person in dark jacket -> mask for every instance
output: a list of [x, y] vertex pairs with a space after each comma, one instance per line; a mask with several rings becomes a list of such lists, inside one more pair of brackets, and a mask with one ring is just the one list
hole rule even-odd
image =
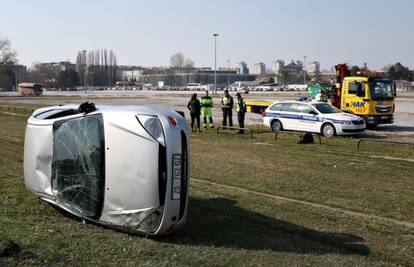
[[244, 127], [245, 115], [247, 108], [246, 102], [239, 92], [235, 95], [237, 96], [236, 109], [238, 120], [240, 131], [239, 129], [238, 134], [244, 134]]
[[232, 114], [233, 102], [233, 97], [229, 95], [229, 93], [227, 89], [224, 91], [224, 95], [221, 102], [222, 105], [223, 119], [222, 125], [224, 129], [227, 125], [227, 117], [228, 119], [230, 128], [231, 127], [233, 126]]
[[[187, 106], [190, 112], [191, 120], [191, 127], [193, 132], [195, 132], [197, 129], [200, 133], [201, 132], [200, 127], [200, 119], [201, 107], [200, 102], [197, 98], [197, 94], [195, 93], [194, 93], [189, 101]], [[196, 121], [196, 126], [195, 124]]]

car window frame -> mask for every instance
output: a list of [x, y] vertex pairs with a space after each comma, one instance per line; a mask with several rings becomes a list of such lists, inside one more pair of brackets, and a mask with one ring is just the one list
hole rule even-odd
[[53, 122], [52, 137], [54, 141], [55, 128], [60, 126], [64, 123], [72, 120], [76, 120], [88, 117], [98, 117], [100, 124], [100, 133], [101, 141], [100, 148], [101, 146], [100, 162], [101, 160], [100, 169], [101, 177], [100, 181], [101, 187], [101, 193], [99, 201], [99, 206], [95, 216], [87, 216], [81, 212], [73, 208], [67, 204], [67, 201], [60, 201], [53, 188], [53, 171], [54, 157], [55, 147], [53, 143], [52, 148], [53, 151], [52, 156], [52, 167], [51, 185], [53, 194], [56, 199], [58, 204], [68, 211], [78, 215], [78, 216], [94, 221], [98, 220], [102, 214], [104, 205], [105, 195], [105, 187], [106, 177], [105, 173], [106, 169], [106, 165], [105, 161], [106, 155], [105, 138], [104, 123], [103, 114], [99, 112], [87, 114], [82, 114], [81, 116], [77, 116], [73, 117], [73, 115], [68, 118], [59, 118]]
[[[282, 110], [280, 111], [285, 112], [299, 113], [297, 107], [298, 103], [292, 102], [286, 102], [288, 103], [283, 103]], [[293, 110], [284, 110], [284, 106], [287, 105], [296, 105], [296, 110], [292, 111]]]
[[[277, 112], [281, 112], [282, 111], [283, 103], [276, 103], [274, 104], [269, 107], [269, 111]], [[272, 108], [276, 106], [280, 106], [280, 109], [278, 110], [273, 110]]]

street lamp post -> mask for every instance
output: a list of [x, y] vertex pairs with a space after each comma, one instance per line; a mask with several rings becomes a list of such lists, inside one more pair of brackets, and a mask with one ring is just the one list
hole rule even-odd
[[18, 73], [17, 69], [13, 70], [15, 71], [15, 90], [18, 91]]
[[83, 55], [82, 62], [85, 69], [84, 72], [84, 88], [86, 94], [87, 91], [87, 69], [86, 56], [86, 52], [88, 51], [84, 50], [82, 51]]
[[304, 80], [304, 84], [306, 84], [306, 58], [308, 57], [304, 56], [304, 64], [303, 68], [304, 72], [303, 70]]
[[214, 33], [213, 36], [214, 36], [215, 46], [215, 59], [214, 76], [214, 94], [217, 94], [217, 38], [219, 35], [220, 34]]
[[227, 89], [229, 89], [229, 81], [230, 67], [230, 60], [227, 60]]

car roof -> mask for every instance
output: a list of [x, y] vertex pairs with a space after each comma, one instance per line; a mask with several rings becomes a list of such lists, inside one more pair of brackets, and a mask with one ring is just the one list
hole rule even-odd
[[326, 102], [314, 101], [305, 101], [289, 100], [284, 100], [280, 101], [277, 101], [272, 104], [272, 105], [275, 104], [292, 103], [303, 104], [327, 104]]

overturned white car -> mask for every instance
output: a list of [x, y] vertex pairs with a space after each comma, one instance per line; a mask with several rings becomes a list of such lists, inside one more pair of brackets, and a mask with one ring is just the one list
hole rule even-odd
[[184, 118], [174, 111], [158, 107], [138, 106], [96, 106], [91, 103], [85, 103], [79, 106], [67, 105], [37, 109], [27, 121], [24, 150], [24, 174], [26, 187], [42, 199], [87, 221], [91, 221], [105, 226], [134, 233], [154, 235], [167, 234], [181, 227], [186, 221], [188, 201], [188, 187], [189, 167], [188, 148], [189, 142], [186, 122]]

